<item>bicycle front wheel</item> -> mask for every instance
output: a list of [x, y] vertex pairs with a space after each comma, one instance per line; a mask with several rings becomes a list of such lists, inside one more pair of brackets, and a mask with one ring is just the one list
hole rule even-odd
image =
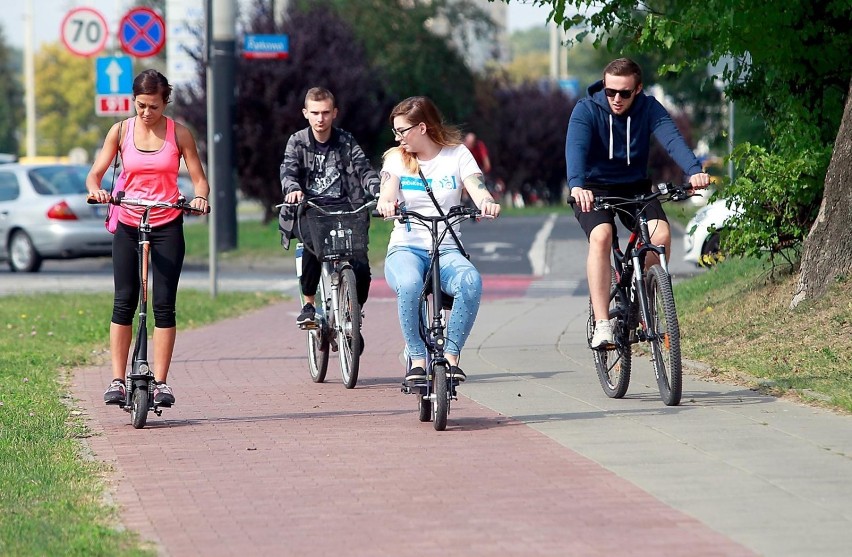
[[351, 389], [355, 387], [358, 378], [360, 358], [363, 347], [363, 340], [361, 334], [361, 308], [357, 298], [356, 289], [356, 279], [352, 268], [346, 268], [341, 271], [339, 290], [337, 315], [339, 359], [343, 381], [346, 388]]
[[[615, 347], [607, 350], [593, 350], [593, 356], [596, 370], [603, 390], [609, 398], [622, 398], [627, 392], [630, 380], [632, 357], [631, 348], [624, 319], [619, 308], [619, 296], [616, 286], [617, 282], [614, 268], [611, 273], [611, 289], [609, 315], [614, 322], [613, 326]], [[587, 339], [590, 345], [594, 333], [595, 319], [594, 313], [590, 300], [589, 307], [589, 319], [587, 325]]]
[[647, 279], [647, 289], [649, 310], [655, 335], [651, 341], [651, 358], [661, 397], [667, 406], [679, 405], [682, 394], [682, 367], [679, 326], [670, 278], [660, 265], [653, 265], [649, 271]]
[[448, 368], [444, 365], [436, 365], [433, 369], [433, 415], [434, 417], [433, 424], [435, 431], [444, 431], [446, 428], [449, 410], [448, 373]]

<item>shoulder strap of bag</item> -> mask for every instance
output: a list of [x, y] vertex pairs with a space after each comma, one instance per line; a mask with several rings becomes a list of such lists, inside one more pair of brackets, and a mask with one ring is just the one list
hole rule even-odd
[[115, 181], [117, 169], [121, 156], [122, 130], [122, 126], [123, 120], [119, 121], [118, 131], [117, 150], [115, 159], [113, 162], [113, 174], [110, 192], [111, 195], [114, 189], [115, 185]]
[[173, 131], [175, 138], [175, 143], [179, 153], [179, 160], [182, 156], [182, 150], [179, 141], [178, 133], [177, 122], [173, 122]]
[[[431, 187], [420, 169], [418, 165], [418, 173], [423, 183], [426, 192], [435, 206], [440, 216], [445, 216], [442, 210], [434, 195]], [[470, 256], [465, 250], [454, 230], [448, 223], [448, 230], [453, 238], [459, 250], [464, 257], [469, 260]]]

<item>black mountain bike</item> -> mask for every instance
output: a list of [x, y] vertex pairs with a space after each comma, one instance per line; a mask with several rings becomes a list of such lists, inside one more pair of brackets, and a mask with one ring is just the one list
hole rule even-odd
[[[658, 184], [657, 191], [632, 197], [606, 196], [595, 197], [593, 210], [611, 209], [629, 216], [634, 224], [624, 250], [620, 248], [616, 230], [613, 234], [612, 252], [613, 256], [609, 317], [613, 325], [614, 343], [600, 349], [593, 349], [595, 365], [603, 391], [611, 398], [621, 398], [626, 394], [630, 379], [632, 359], [632, 345], [641, 342], [649, 343], [650, 356], [661, 398], [666, 405], [673, 406], [680, 404], [682, 392], [682, 369], [679, 325], [664, 246], [653, 245], [645, 211], [651, 201], [658, 198], [662, 202], [685, 200], [692, 195], [689, 185]], [[595, 325], [594, 313], [590, 300], [587, 339], [590, 347]], [[645, 257], [650, 252], [658, 254], [660, 262], [645, 270]], [[567, 201], [573, 203], [573, 197]]]
[[305, 199], [297, 204], [296, 224], [298, 237], [302, 238], [302, 222], [306, 221], [309, 228], [311, 243], [298, 242], [296, 246], [297, 276], [301, 276], [301, 254], [304, 249], [315, 255], [322, 264], [322, 272], [316, 296], [316, 316], [314, 320], [299, 326], [308, 332], [307, 341], [309, 369], [313, 381], [319, 383], [325, 380], [331, 350], [338, 352], [342, 378], [345, 387], [350, 390], [357, 385], [363, 342], [361, 331], [361, 306], [357, 297], [356, 278], [352, 265], [353, 256], [367, 253], [368, 243], [368, 224], [369, 214], [363, 214], [376, 206], [374, 201], [352, 210], [348, 207], [335, 207], [321, 206], [309, 200]]
[[[172, 404], [154, 404], [154, 372], [148, 360], [147, 314], [149, 253], [150, 246], [149, 237], [151, 230], [149, 218], [151, 209], [179, 209], [188, 213], [199, 214], [204, 212], [190, 206], [182, 195], [176, 203], [124, 197], [123, 190], [109, 200], [109, 204], [144, 207], [144, 211], [138, 229], [138, 264], [140, 283], [140, 292], [138, 322], [130, 371], [126, 374], [126, 399], [118, 405], [131, 414], [131, 422], [134, 428], [143, 429], [147, 422], [148, 412], [152, 411], [160, 417], [163, 408]], [[89, 199], [89, 204], [96, 204], [95, 200]], [[206, 212], [210, 212], [209, 206]]]
[[[494, 218], [481, 214], [478, 210], [459, 205], [450, 208], [445, 215], [435, 216], [428, 216], [401, 208], [399, 214], [388, 218], [424, 227], [430, 231], [432, 238], [431, 260], [420, 296], [419, 331], [427, 349], [426, 381], [420, 384], [402, 386], [402, 393], [418, 395], [419, 420], [423, 422], [432, 421], [435, 430], [441, 431], [445, 430], [452, 400], [457, 400], [457, 381], [449, 379], [449, 363], [444, 354], [447, 340], [445, 336], [446, 322], [445, 312], [452, 308], [453, 298], [441, 291], [440, 276], [440, 253], [438, 249], [451, 227], [471, 218]], [[406, 372], [411, 369], [411, 360], [406, 351]]]

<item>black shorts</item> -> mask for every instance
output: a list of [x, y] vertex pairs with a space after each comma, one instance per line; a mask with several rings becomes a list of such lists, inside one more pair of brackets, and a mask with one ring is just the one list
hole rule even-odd
[[[615, 213], [617, 212], [620, 220], [627, 229], [632, 230], [634, 223], [634, 218], [621, 211], [616, 211], [612, 209], [596, 211], [583, 212], [576, 203], [573, 207], [575, 216], [588, 239], [593, 229], [600, 224], [609, 223], [615, 228]], [[590, 185], [584, 186], [584, 189], [591, 190], [597, 196], [614, 195], [628, 197], [651, 192], [651, 185], [649, 181], [644, 183], [604, 186]], [[660, 220], [668, 222], [667, 218], [661, 204], [657, 198], [650, 202], [645, 210], [645, 214], [649, 220]]]

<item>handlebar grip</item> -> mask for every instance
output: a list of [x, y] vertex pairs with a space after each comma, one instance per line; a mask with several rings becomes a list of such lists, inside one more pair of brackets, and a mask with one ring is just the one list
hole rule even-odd
[[90, 205], [99, 204], [109, 204], [120, 205], [120, 200], [124, 197], [125, 191], [119, 191], [115, 197], [111, 196], [108, 201], [103, 203], [96, 200], [92, 198], [90, 193], [86, 200], [87, 204], [92, 204]]
[[566, 200], [566, 203], [569, 205], [573, 205], [577, 202], [576, 201], [574, 197], [569, 195]]

